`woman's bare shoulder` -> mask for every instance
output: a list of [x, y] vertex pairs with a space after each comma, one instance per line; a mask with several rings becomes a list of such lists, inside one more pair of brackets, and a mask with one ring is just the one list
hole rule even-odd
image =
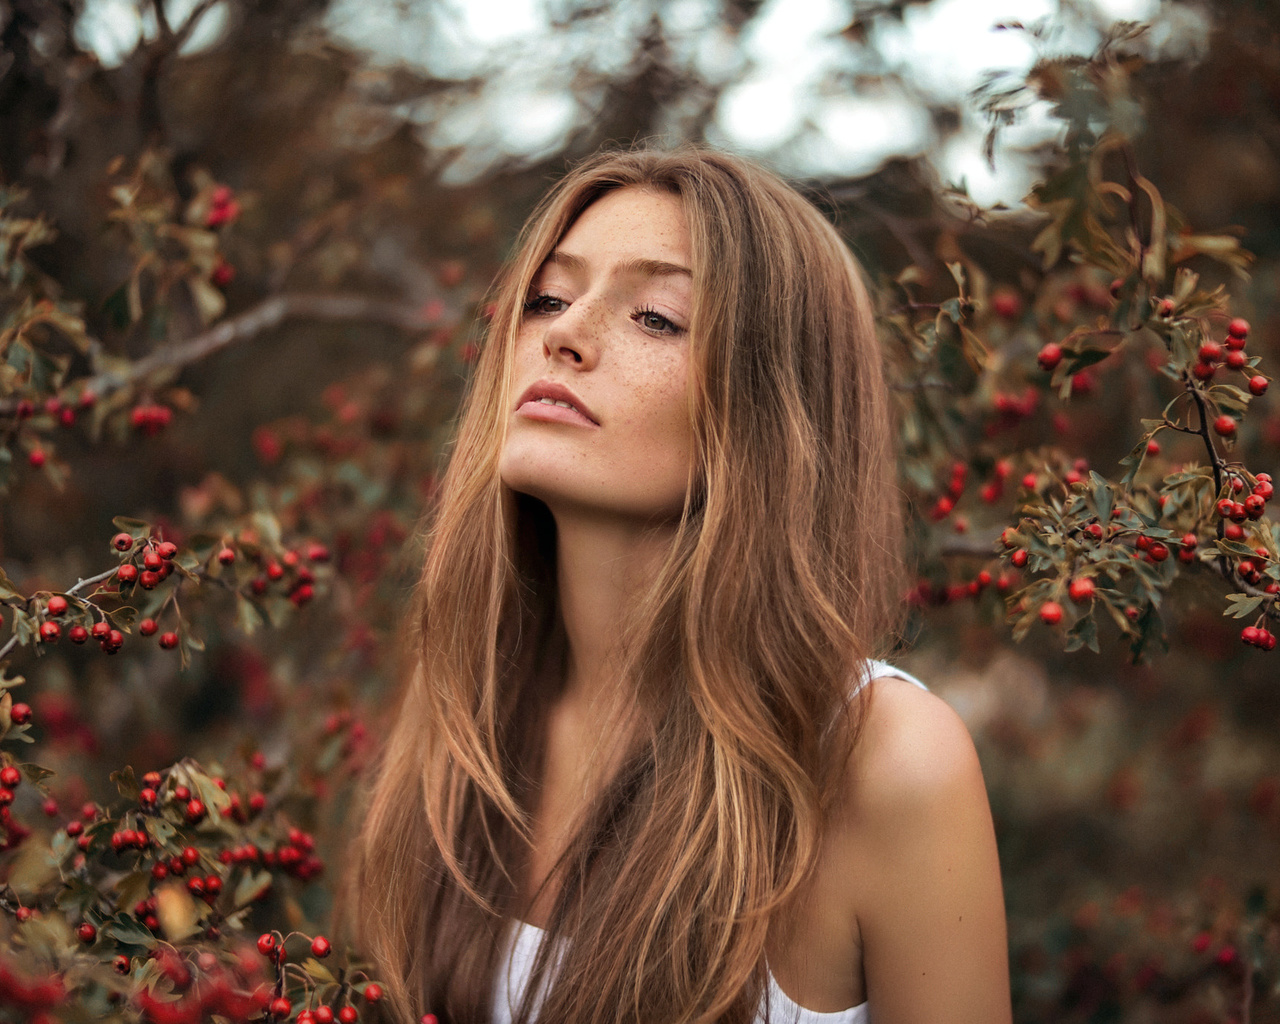
[[842, 799], [838, 849], [863, 958], [863, 972], [878, 1021], [1008, 1020], [1008, 985], [1003, 899], [993, 826], [980, 764], [970, 733], [960, 716], [941, 698], [897, 677], [878, 677], [868, 684], [863, 727], [852, 754]]
[[900, 677], [881, 675], [869, 681], [861, 698], [866, 701], [863, 726], [849, 766], [847, 795], [854, 808], [865, 814], [889, 810], [898, 818], [906, 804], [932, 803], [958, 788], [970, 788], [976, 780], [981, 787], [981, 774], [974, 745], [966, 725], [952, 707], [935, 694]]

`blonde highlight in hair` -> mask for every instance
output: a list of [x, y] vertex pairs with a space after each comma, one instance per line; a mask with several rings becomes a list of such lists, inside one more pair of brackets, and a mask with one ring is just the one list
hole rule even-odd
[[828, 221], [789, 185], [746, 161], [717, 152], [604, 153], [569, 173], [534, 212], [497, 291], [496, 307], [434, 512], [416, 606], [417, 664], [389, 736], [359, 847], [351, 894], [359, 941], [388, 981], [397, 1015], [409, 1021], [428, 1009], [453, 1024], [486, 1022], [510, 920], [522, 909], [517, 873], [529, 840], [529, 817], [540, 765], [542, 713], [554, 689], [565, 642], [555, 611], [555, 526], [544, 506], [503, 486], [497, 464], [511, 407], [512, 354], [530, 284], [539, 267], [581, 212], [607, 191], [636, 186], [678, 196], [689, 224], [695, 296], [690, 326], [691, 397], [697, 469], [671, 549], [630, 623], [623, 685], [645, 725], [553, 872], [557, 885], [548, 930], [519, 1019], [595, 1023], [753, 1021], [767, 977], [763, 950], [770, 923], [812, 874], [826, 815], [856, 736], [862, 700], [848, 700], [863, 664], [898, 623], [900, 532], [888, 397], [868, 299], [853, 257]]

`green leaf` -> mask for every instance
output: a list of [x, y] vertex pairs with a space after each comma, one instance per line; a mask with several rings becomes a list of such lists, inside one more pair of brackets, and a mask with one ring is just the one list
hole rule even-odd
[[145, 819], [145, 829], [155, 844], [164, 849], [172, 849], [172, 841], [177, 832], [173, 824], [163, 817], [151, 815]]
[[264, 623], [263, 617], [253, 603], [242, 595], [237, 596], [237, 610], [236, 621], [239, 628], [247, 635], [253, 635]]
[[0, 599], [21, 600], [23, 596], [14, 586], [2, 569], [0, 569]]
[[110, 774], [110, 778], [116, 785], [121, 796], [132, 801], [137, 801], [140, 793], [140, 788], [133, 769], [130, 765]]
[[119, 914], [114, 917], [104, 926], [103, 931], [121, 944], [139, 946], [149, 949], [154, 948], [158, 942], [157, 938], [143, 925], [125, 914]]
[[125, 517], [116, 517], [111, 521], [118, 531], [128, 533], [134, 538], [135, 542], [151, 535], [152, 528], [150, 523]]
[[306, 974], [320, 984], [336, 984], [337, 980], [329, 969], [314, 958], [309, 957], [303, 962], [302, 967]]
[[131, 872], [118, 882], [115, 887], [116, 893], [116, 909], [122, 911], [129, 911], [139, 902], [146, 899], [150, 894], [152, 881], [150, 871], [139, 871]]
[[22, 763], [18, 766], [27, 780], [34, 786], [44, 791], [44, 780], [56, 774], [53, 770], [34, 763]]
[[234, 906], [239, 907], [245, 907], [270, 889], [272, 885], [272, 876], [267, 870], [254, 871], [246, 872], [240, 879], [236, 886], [234, 894]]
[[1227, 607], [1223, 610], [1223, 615], [1239, 619], [1246, 617], [1256, 612], [1257, 610], [1267, 598], [1263, 596], [1251, 596], [1243, 594], [1232, 594], [1227, 596]]

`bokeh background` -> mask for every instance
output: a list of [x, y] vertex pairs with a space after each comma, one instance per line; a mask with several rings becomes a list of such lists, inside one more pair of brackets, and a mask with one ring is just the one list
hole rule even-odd
[[[1130, 91], [1121, 114], [1143, 171], [1197, 230], [1233, 230], [1257, 259], [1247, 279], [1227, 276], [1235, 308], [1253, 322], [1252, 351], [1275, 356], [1280, 333], [1280, 10], [1269, 0], [500, 0], [0, 0], [0, 186], [26, 189], [21, 208], [45, 213], [58, 233], [30, 255], [63, 297], [79, 303], [99, 357], [134, 360], [202, 336], [211, 323], [248, 316], [234, 340], [132, 384], [85, 429], [57, 434], [55, 474], [14, 470], [0, 508], [0, 564], [22, 592], [63, 588], [109, 565], [113, 516], [138, 517], [180, 536], [259, 514], [291, 538], [321, 538], [336, 554], [321, 600], [280, 604], [279, 627], [244, 633], [243, 609], [214, 591], [183, 608], [202, 644], [182, 669], [172, 653], [130, 644], [117, 660], [73, 648], [15, 655], [36, 710], [38, 754], [63, 802], [110, 796], [114, 767], [158, 768], [187, 754], [228, 765], [253, 748], [284, 764], [303, 748], [315, 755], [307, 813], [332, 864], [339, 865], [357, 776], [400, 675], [402, 622], [421, 550], [417, 531], [478, 343], [488, 287], [532, 204], [570, 163], [608, 144], [701, 142], [750, 155], [803, 184], [830, 213], [877, 282], [915, 266], [925, 282], [948, 279], [942, 265], [960, 252], [985, 268], [982, 291], [1016, 348], [1019, 318], [1067, 322], [1089, 294], [1046, 290], [1040, 259], [1028, 246], [1042, 222], [1023, 197], [1063, 157], [1064, 111], [1041, 92], [1016, 90], [1031, 73], [1123, 45]], [[1207, 577], [1172, 590], [1164, 617], [1169, 650], [1133, 659], [1119, 636], [1070, 655], [1048, 628], [1014, 644], [998, 602], [937, 601], [916, 614], [897, 660], [923, 677], [965, 717], [980, 748], [998, 826], [1008, 911], [1018, 1021], [1279, 1021], [1276, 903], [1280, 896], [1280, 661], [1239, 644], [1239, 624], [1222, 617], [1224, 583]], [[218, 230], [224, 310], [165, 298], [157, 278], [143, 283], [142, 318], [120, 315], [142, 251], [110, 193], [151, 152], [160, 165], [153, 201], [189, 208], [220, 185], [231, 190], [237, 214]], [[1114, 373], [1019, 434], [1014, 451], [1033, 452], [1053, 437], [1108, 475], [1137, 439], [1132, 380]], [[1246, 438], [1253, 470], [1280, 469], [1280, 421], [1270, 397], [1258, 404]], [[128, 427], [127, 405], [156, 399], [176, 410], [172, 424], [153, 434]], [[975, 514], [959, 558], [991, 548], [998, 517]], [[329, 912], [331, 887], [302, 900], [312, 920]], [[921, 568], [944, 587], [949, 571], [934, 546]], [[288, 314], [251, 318], [278, 296], [289, 296]]]

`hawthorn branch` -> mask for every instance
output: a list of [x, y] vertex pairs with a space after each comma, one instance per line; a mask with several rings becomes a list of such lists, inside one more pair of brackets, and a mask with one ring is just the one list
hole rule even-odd
[[[1223, 474], [1226, 468], [1209, 434], [1209, 423], [1207, 405], [1204, 396], [1199, 389], [1188, 383], [1186, 389], [1195, 402], [1199, 415], [1199, 429], [1193, 432], [1199, 434], [1203, 440], [1210, 458], [1214, 476], [1216, 495], [1221, 495], [1223, 484]], [[1220, 518], [1217, 529], [1218, 539], [1224, 538], [1224, 525]]]
[[[307, 319], [337, 321], [357, 321], [389, 325], [408, 331], [419, 330], [427, 325], [418, 307], [361, 296], [338, 296], [287, 294], [272, 297], [192, 338], [166, 346], [133, 363], [123, 372], [105, 372], [83, 379], [84, 388], [100, 398], [119, 390], [137, 384], [156, 372], [193, 364], [233, 344], [250, 339], [291, 319]], [[18, 403], [16, 399], [0, 401], [0, 416], [15, 415]]]

